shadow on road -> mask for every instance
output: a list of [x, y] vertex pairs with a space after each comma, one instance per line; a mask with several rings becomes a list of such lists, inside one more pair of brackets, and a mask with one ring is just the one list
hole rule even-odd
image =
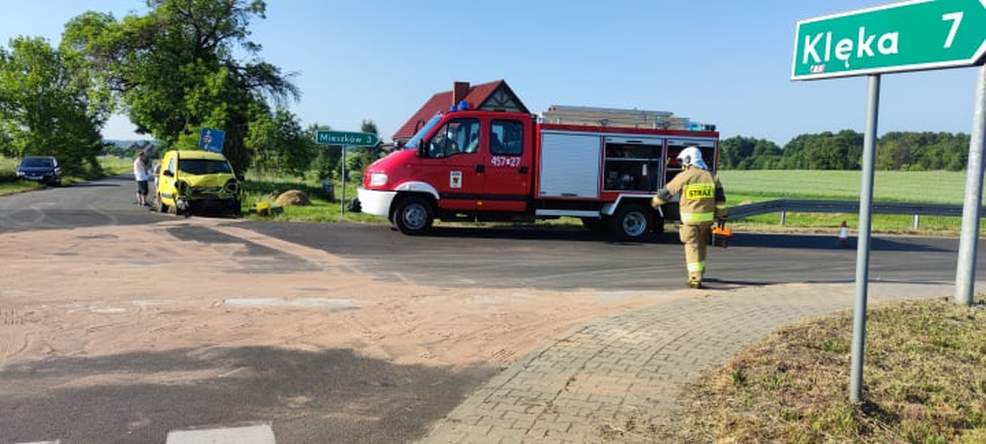
[[[624, 242], [614, 241], [607, 235], [579, 229], [517, 226], [519, 227], [477, 228], [451, 227], [436, 227], [429, 233], [421, 237], [476, 239], [499, 239], [545, 241], [566, 241], [607, 243], [611, 245], [636, 246], [651, 244], [679, 244], [677, 233], [672, 230], [643, 242]], [[786, 234], [751, 234], [739, 233], [730, 240], [729, 247], [744, 247], [831, 250], [856, 249], [856, 238], [852, 239], [846, 247], [840, 247], [837, 243], [835, 237], [812, 235]], [[920, 239], [897, 238], [891, 239], [875, 237], [871, 240], [871, 250], [876, 251], [943, 252], [956, 251], [953, 249], [929, 245]]]
[[630, 242], [614, 241], [608, 234], [589, 231], [576, 228], [535, 226], [519, 226], [515, 227], [477, 228], [455, 227], [436, 227], [422, 237], [477, 239], [501, 239], [518, 240], [588, 242], [605, 243], [624, 246], [636, 246], [654, 243], [665, 243], [676, 242], [676, 235], [669, 233], [640, 242]]
[[0, 233], [49, 229], [59, 229], [111, 225], [131, 225], [148, 224], [167, 220], [164, 215], [157, 214], [145, 211], [123, 210], [102, 211], [98, 210], [81, 210], [33, 209], [29, 208], [14, 210], [0, 210]]
[[[742, 247], [826, 250], [856, 250], [856, 238], [851, 239], [847, 246], [843, 247], [838, 246], [835, 236], [802, 235], [792, 234], [747, 234], [741, 233], [733, 236], [729, 243], [730, 247]], [[938, 246], [929, 245], [926, 239], [895, 238], [891, 239], [875, 237], [871, 239], [871, 251], [930, 252], [948, 252], [957, 250], [957, 240], [955, 249], [942, 247], [940, 241]]]
[[0, 428], [5, 442], [56, 440], [67, 442], [164, 442], [169, 430], [252, 421], [273, 421], [278, 442], [407, 442], [423, 436], [429, 423], [444, 416], [463, 399], [469, 390], [493, 373], [493, 369], [473, 368], [454, 373], [440, 367], [402, 366], [357, 355], [348, 350], [305, 351], [257, 346], [252, 347], [185, 349], [130, 353], [96, 357], [64, 357], [10, 365], [0, 372], [0, 412]]

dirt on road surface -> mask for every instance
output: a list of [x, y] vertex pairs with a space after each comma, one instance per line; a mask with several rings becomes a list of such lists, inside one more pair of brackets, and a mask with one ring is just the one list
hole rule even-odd
[[[385, 281], [330, 253], [268, 237], [227, 221], [193, 219], [145, 225], [92, 227], [66, 230], [28, 231], [0, 234], [0, 378], [3, 382], [1, 407], [37, 409], [39, 415], [51, 407], [37, 400], [70, 392], [80, 397], [60, 400], [84, 409], [93, 391], [149, 387], [212, 386], [238, 380], [260, 381], [297, 359], [297, 367], [318, 365], [298, 357], [331, 351], [392, 368], [436, 369], [452, 381], [439, 388], [442, 382], [417, 381], [406, 395], [422, 400], [434, 394], [461, 399], [467, 387], [456, 375], [474, 375], [477, 382], [552, 338], [591, 319], [684, 296], [682, 292], [620, 292], [442, 288], [388, 274]], [[348, 402], [314, 402], [311, 395], [319, 389], [303, 388], [278, 394], [253, 407], [238, 419], [344, 418], [377, 421], [387, 418], [387, 405], [354, 387]], [[78, 438], [113, 430], [160, 440], [161, 426], [145, 406], [122, 408], [120, 421], [74, 434]], [[370, 368], [363, 384], [383, 390], [403, 383], [393, 370], [388, 377], [374, 378]], [[390, 435], [328, 435], [343, 440], [405, 438], [401, 433], [423, 434], [422, 430], [396, 430]], [[213, 405], [197, 419], [194, 404], [185, 413], [193, 418], [172, 421], [208, 421]], [[62, 426], [49, 426], [70, 435], [80, 419], [66, 418]], [[310, 425], [293, 437], [328, 437]], [[438, 418], [446, 412], [440, 409], [413, 413]], [[156, 398], [146, 400], [150, 409], [174, 409], [172, 405], [154, 405]], [[348, 368], [344, 371], [357, 375], [365, 370]], [[454, 407], [456, 399], [435, 405]], [[328, 366], [349, 365], [333, 359]], [[330, 367], [322, 378], [333, 378]]]
[[4, 338], [0, 346], [0, 362], [6, 364], [51, 356], [96, 355], [151, 349], [194, 347], [218, 343], [225, 346], [252, 345], [309, 348], [350, 348], [370, 357], [398, 363], [463, 367], [477, 364], [506, 363], [544, 340], [588, 319], [646, 304], [656, 297], [642, 292], [568, 292], [446, 288], [419, 285], [411, 281], [385, 282], [357, 270], [346, 261], [325, 253], [274, 239], [224, 223], [201, 219], [148, 226], [110, 227], [16, 233], [3, 236], [4, 249], [0, 253], [4, 319]]

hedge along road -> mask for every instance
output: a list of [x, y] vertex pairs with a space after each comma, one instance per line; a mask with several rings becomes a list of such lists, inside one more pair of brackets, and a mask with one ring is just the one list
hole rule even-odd
[[[632, 290], [680, 288], [684, 281], [682, 250], [671, 233], [659, 243], [643, 244], [611, 243], [587, 232], [546, 228], [480, 228], [438, 227], [431, 236], [407, 237], [383, 225], [309, 224], [229, 221], [241, 227], [352, 259], [384, 280], [407, 279], [429, 285], [459, 287]], [[709, 278], [713, 287], [801, 282], [852, 282], [854, 266], [854, 248], [836, 249], [834, 236], [740, 234], [736, 236], [728, 249], [711, 249]], [[122, 176], [73, 186], [0, 197], [0, 232], [115, 224], [141, 224], [172, 220], [173, 216], [159, 215], [133, 206], [135, 187], [131, 178]], [[881, 237], [875, 238], [871, 279], [880, 282], [953, 282], [958, 239]], [[202, 242], [225, 242], [219, 235], [210, 240], [207, 230]], [[982, 270], [986, 261], [981, 257], [977, 268]]]

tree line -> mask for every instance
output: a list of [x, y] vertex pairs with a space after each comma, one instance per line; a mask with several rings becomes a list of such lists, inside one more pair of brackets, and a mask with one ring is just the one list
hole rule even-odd
[[[201, 127], [221, 129], [226, 133], [223, 152], [237, 171], [244, 172], [252, 167], [260, 172], [301, 175], [315, 168], [321, 177], [331, 177], [339, 161], [339, 150], [315, 146], [313, 140], [318, 124], [304, 125], [287, 107], [302, 95], [293, 81], [295, 75], [261, 59], [262, 45], [251, 39], [250, 23], [266, 18], [266, 3], [262, 0], [147, 0], [148, 11], [142, 15], [133, 12], [120, 19], [109, 13], [88, 11], [66, 22], [61, 43], [55, 48], [44, 38], [16, 37], [4, 48], [0, 45], [0, 154], [15, 157], [30, 155], [55, 155], [69, 173], [87, 167], [98, 168], [96, 157], [105, 149], [100, 132], [111, 113], [127, 114], [137, 133], [154, 137], [162, 149], [196, 149]], [[355, 168], [372, 160], [378, 153], [362, 149], [350, 161]], [[366, 122], [363, 129], [377, 130], [373, 122]]]
[[[724, 169], [780, 169], [849, 170], [859, 169], [862, 155], [863, 134], [850, 130], [844, 130], [836, 133], [828, 132], [798, 135], [782, 148], [770, 140], [739, 136], [721, 140], [720, 167]], [[964, 169], [968, 156], [970, 137], [966, 134], [923, 132], [890, 132], [879, 138], [877, 144], [876, 168], [883, 170], [917, 171], [940, 170], [960, 171]]]

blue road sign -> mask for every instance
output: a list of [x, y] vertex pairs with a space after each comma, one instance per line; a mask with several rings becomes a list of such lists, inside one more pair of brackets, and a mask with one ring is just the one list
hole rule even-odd
[[207, 151], [222, 153], [225, 133], [221, 130], [206, 128], [202, 128], [200, 135], [198, 147]]

